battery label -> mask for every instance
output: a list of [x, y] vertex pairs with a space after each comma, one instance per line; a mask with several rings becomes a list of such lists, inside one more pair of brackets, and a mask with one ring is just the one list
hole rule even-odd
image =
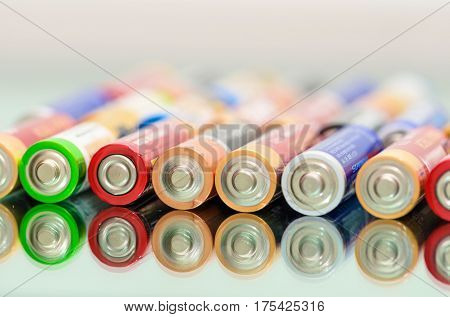
[[49, 114], [47, 115], [41, 116], [34, 119], [27, 120], [23, 123], [13, 129], [7, 131], [7, 133], [21, 140], [26, 147], [28, 147], [40, 140], [47, 138], [58, 133], [62, 131], [70, 128], [76, 124], [76, 121], [70, 117], [66, 115], [60, 114]]
[[391, 145], [387, 150], [402, 150], [411, 153], [421, 161], [427, 168], [429, 173], [433, 167], [437, 165], [446, 155], [445, 144], [446, 139], [441, 131], [431, 127], [428, 126], [416, 129], [397, 142]]
[[347, 185], [351, 185], [355, 179], [358, 171], [367, 160], [382, 150], [382, 142], [376, 133], [372, 130], [362, 126], [354, 125], [349, 125], [318, 144], [312, 147], [311, 150], [322, 151], [332, 156], [337, 159], [343, 168], [346, 174]]
[[[103, 146], [112, 142], [115, 138], [111, 131], [99, 124], [92, 122], [88, 122], [80, 124], [69, 130], [54, 136], [53, 138], [63, 139], [72, 143], [80, 150], [84, 158], [85, 162], [87, 168], [93, 155]], [[89, 184], [88, 177], [85, 177], [82, 184], [77, 192], [81, 192], [89, 188]]]

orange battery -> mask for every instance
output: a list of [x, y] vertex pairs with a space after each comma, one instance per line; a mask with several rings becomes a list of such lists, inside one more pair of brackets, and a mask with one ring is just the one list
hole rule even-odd
[[220, 208], [220, 203], [215, 201], [210, 202], [192, 212], [188, 211], [176, 210], [168, 213], [161, 218], [155, 225], [151, 238], [153, 251], [158, 262], [165, 268], [173, 272], [180, 273], [186, 273], [195, 271], [204, 266], [211, 255], [213, 250], [214, 241], [213, 239], [217, 229], [225, 217], [224, 211]]
[[395, 219], [403, 216], [410, 212], [423, 197], [426, 183], [431, 171], [446, 155], [445, 144], [446, 139], [441, 130], [428, 126], [414, 130], [402, 139], [393, 144], [379, 154], [373, 157], [362, 166], [356, 178], [356, 193], [360, 202], [366, 211], [377, 217], [387, 219]]
[[258, 136], [259, 129], [253, 125], [243, 124], [221, 125], [213, 125], [207, 128], [198, 136], [166, 151], [159, 157], [154, 166], [152, 174], [152, 181], [155, 192], [163, 202], [175, 209], [179, 209], [186, 210], [195, 208], [203, 203], [208, 199], [215, 195], [214, 188], [214, 173], [218, 161], [223, 158], [226, 154], [232, 150], [240, 147], [252, 140]]
[[312, 145], [319, 131], [318, 125], [300, 123], [294, 125], [288, 124], [271, 129], [258, 139], [230, 153], [220, 161], [216, 169], [215, 184], [218, 195], [232, 209], [242, 212], [253, 212], [264, 208], [279, 192], [279, 183], [284, 166], [295, 156]]

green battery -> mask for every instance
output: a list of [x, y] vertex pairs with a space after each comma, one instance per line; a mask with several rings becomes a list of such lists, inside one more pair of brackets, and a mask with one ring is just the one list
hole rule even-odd
[[25, 251], [34, 261], [47, 265], [54, 265], [62, 263], [73, 257], [84, 244], [86, 239], [86, 228], [89, 222], [100, 210], [104, 209], [107, 205], [90, 192], [87, 192], [58, 204], [39, 204], [30, 209], [24, 216], [21, 223], [19, 234], [21, 243]]
[[58, 203], [89, 188], [89, 184], [87, 178], [87, 169], [91, 158], [99, 148], [111, 142], [115, 139], [113, 133], [102, 125], [92, 122], [87, 123], [82, 123], [70, 129], [51, 138], [37, 142], [28, 149], [23, 156], [19, 168], [19, 174], [22, 185], [24, 189], [30, 196], [39, 201], [45, 203]]

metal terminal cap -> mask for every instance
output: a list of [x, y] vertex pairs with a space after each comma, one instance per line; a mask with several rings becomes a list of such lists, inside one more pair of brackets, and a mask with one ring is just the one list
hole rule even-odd
[[16, 228], [17, 224], [10, 222], [13, 220], [10, 216], [0, 209], [0, 258], [7, 255], [9, 253], [15, 242], [16, 234]]
[[386, 221], [376, 221], [365, 230], [361, 234], [355, 250], [359, 265], [364, 272], [374, 279], [382, 281], [391, 281], [399, 279], [406, 275], [413, 267], [417, 258], [417, 241], [412, 241], [409, 234], [405, 228], [397, 222], [392, 220]]
[[29, 163], [26, 168], [26, 176], [29, 183], [36, 192], [45, 195], [57, 195], [65, 190], [69, 183], [71, 175], [70, 165], [66, 157], [54, 150], [42, 150], [37, 152], [30, 158]]
[[2, 192], [13, 185], [13, 184], [10, 183], [13, 182], [13, 177], [14, 179], [13, 172], [15, 170], [17, 170], [17, 167], [14, 162], [10, 155], [1, 148], [0, 149], [0, 192]]
[[132, 258], [136, 250], [137, 239], [134, 227], [125, 219], [117, 217], [113, 217], [103, 222], [99, 228], [97, 239], [102, 254], [109, 260], [114, 263], [122, 263]]
[[333, 157], [323, 152], [315, 151], [308, 151], [298, 156], [287, 165], [282, 177], [282, 189], [286, 199], [293, 209], [303, 214], [311, 216], [321, 216], [333, 210], [342, 200], [346, 186], [346, 177], [345, 172], [337, 160]]
[[33, 253], [34, 253], [41, 258], [47, 261], [57, 261], [64, 258], [68, 253], [71, 243], [71, 235], [70, 228], [66, 220], [57, 214], [50, 212], [42, 212], [30, 219], [26, 232], [26, 240]]
[[439, 177], [439, 179], [436, 184], [436, 196], [441, 205], [447, 209], [450, 209], [450, 171], [448, 171]]
[[437, 270], [441, 276], [445, 278], [448, 281], [450, 281], [450, 237], [448, 236], [442, 240], [438, 245], [436, 249], [435, 256], [436, 266]]
[[361, 198], [370, 209], [382, 214], [388, 215], [397, 213], [407, 207], [413, 198], [414, 188], [414, 180], [412, 175], [400, 164], [393, 160], [385, 159], [382, 161], [376, 161], [372, 164], [368, 164], [363, 172], [360, 172], [359, 190]]
[[117, 196], [126, 194], [134, 188], [137, 180], [137, 172], [135, 164], [128, 157], [121, 155], [110, 155], [102, 160], [98, 168], [97, 174], [99, 183], [104, 190], [109, 193]]
[[172, 199], [179, 202], [188, 202], [194, 200], [201, 192], [204, 186], [204, 172], [199, 162], [192, 157], [185, 155], [177, 155], [169, 158], [165, 161], [160, 171], [159, 179], [165, 194]]
[[219, 243], [221, 256], [224, 261], [223, 265], [233, 272], [244, 274], [247, 272], [257, 271], [263, 268], [271, 259], [271, 249], [270, 240], [265, 229], [260, 222], [249, 218], [236, 218], [228, 223], [224, 229], [219, 241], [216, 242]]
[[241, 156], [234, 157], [228, 161], [222, 169], [220, 177], [222, 189], [227, 198], [236, 205], [248, 207], [257, 205], [263, 201], [268, 195], [270, 188], [270, 177], [269, 172], [261, 161], [251, 156], [243, 155]]
[[188, 271], [197, 267], [200, 263], [204, 256], [205, 248], [205, 239], [203, 232], [195, 222], [184, 219], [170, 221], [161, 231], [159, 242], [161, 254], [168, 263], [177, 271]]
[[288, 265], [295, 273], [308, 278], [322, 278], [332, 273], [339, 265], [343, 261], [345, 253], [345, 246], [342, 236], [336, 227], [330, 222], [322, 218], [305, 216], [291, 223], [283, 235], [281, 247], [284, 260], [288, 263]]

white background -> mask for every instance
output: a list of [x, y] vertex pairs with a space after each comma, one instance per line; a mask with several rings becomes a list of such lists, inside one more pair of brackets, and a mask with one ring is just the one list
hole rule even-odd
[[[205, 0], [191, 1], [116, 1], [110, 0], [48, 1], [2, 0], [28, 18], [107, 69], [118, 74], [146, 60], [160, 60], [170, 62], [194, 78], [206, 73], [218, 74], [236, 69], [258, 67], [276, 70], [296, 80], [309, 82], [326, 80], [363, 57], [437, 8], [446, 1], [322, 1], [209, 1]], [[21, 249], [0, 266], [0, 294], [5, 294], [19, 286], [11, 295], [140, 296], [371, 296], [441, 296], [441, 292], [450, 293], [435, 283], [426, 272], [422, 258], [414, 274], [401, 284], [381, 286], [365, 279], [358, 270], [352, 256], [330, 279], [320, 283], [305, 282], [293, 277], [281, 260], [276, 261], [272, 269], [259, 278], [248, 280], [234, 278], [222, 270], [215, 259], [196, 275], [188, 278], [175, 277], [162, 270], [150, 254], [136, 270], [121, 274], [108, 272], [97, 264], [86, 246], [79, 255], [61, 268], [44, 271], [26, 258]], [[108, 75], [5, 7], [0, 3], [0, 121], [3, 127], [35, 105], [97, 82], [111, 79]], [[382, 78], [398, 70], [416, 71], [430, 78], [444, 97], [448, 95], [450, 46], [450, 5], [363, 62], [336, 81], [340, 84], [360, 73]]]

